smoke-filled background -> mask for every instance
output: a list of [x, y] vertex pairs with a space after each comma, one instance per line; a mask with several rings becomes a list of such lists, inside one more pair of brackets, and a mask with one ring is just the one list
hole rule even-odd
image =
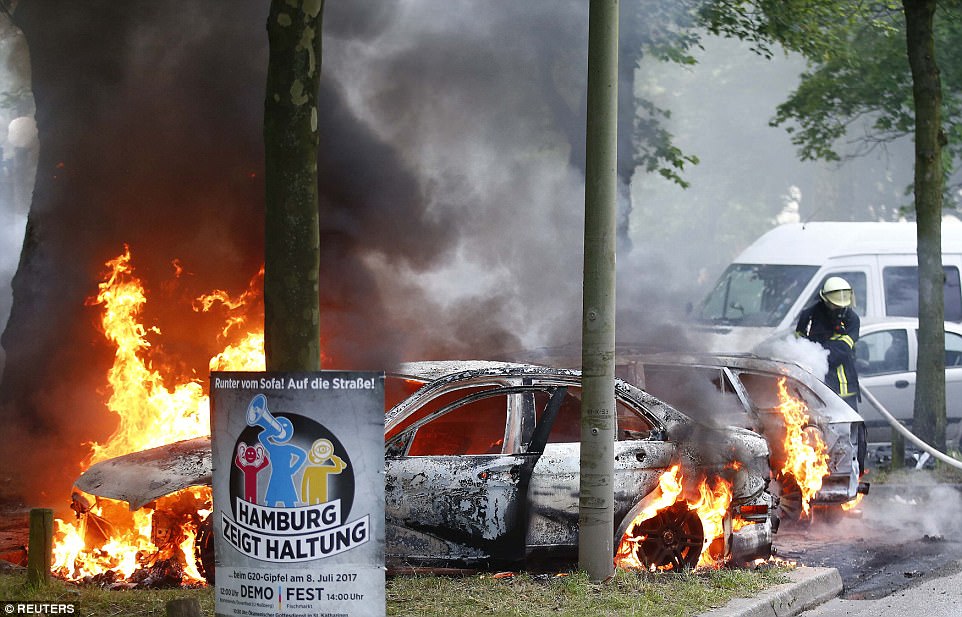
[[[545, 348], [569, 348], [580, 341], [587, 6], [582, 0], [356, 0], [325, 3], [320, 118], [321, 309], [323, 347], [333, 369], [385, 369], [400, 359], [501, 358]], [[97, 307], [87, 305], [104, 273], [104, 263], [130, 247], [134, 269], [147, 288], [152, 357], [205, 381], [208, 359], [222, 348], [216, 316], [191, 313], [191, 299], [217, 288], [240, 293], [263, 261], [263, 97], [267, 63], [266, 2], [250, 0], [187, 1], [20, 0], [13, 15], [24, 36], [10, 56], [29, 48], [29, 76], [40, 145], [29, 223], [11, 215], [21, 202], [3, 201], [0, 309], [13, 306], [1, 342], [6, 355], [0, 398], [4, 441], [17, 468], [5, 466], [12, 489], [29, 492], [33, 501], [60, 504], [87, 451], [84, 442], [104, 439], [116, 422], [104, 411], [104, 378], [114, 351], [99, 332]], [[667, 125], [681, 147], [702, 160], [688, 175], [688, 191], [621, 161], [622, 215], [619, 260], [619, 340], [658, 349], [696, 346], [684, 326], [685, 304], [697, 300], [734, 255], [783, 216], [848, 219], [895, 216], [912, 160], [874, 158], [843, 168], [799, 163], [784, 131], [767, 126], [774, 109], [795, 84], [803, 63], [787, 56], [766, 62], [736, 42], [706, 39], [695, 68], [661, 64], [637, 50], [678, 2], [649, 2], [651, 18], [632, 16], [622, 21], [622, 129], [629, 137], [638, 112], [632, 95], [643, 96], [673, 113]], [[867, 166], [889, 181], [864, 182]], [[623, 149], [644, 146], [622, 138]]]

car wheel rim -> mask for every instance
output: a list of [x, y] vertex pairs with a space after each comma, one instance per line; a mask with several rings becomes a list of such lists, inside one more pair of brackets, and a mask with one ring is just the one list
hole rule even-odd
[[641, 522], [633, 533], [642, 539], [636, 546], [636, 558], [649, 569], [678, 570], [688, 567], [693, 568], [697, 565], [704, 540], [703, 526], [696, 513], [688, 509], [687, 504], [680, 502], [668, 508], [661, 510], [653, 517]]

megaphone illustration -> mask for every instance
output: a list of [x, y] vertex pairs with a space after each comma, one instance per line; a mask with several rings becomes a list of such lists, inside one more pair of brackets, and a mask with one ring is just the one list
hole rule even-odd
[[290, 422], [280, 423], [270, 412], [267, 408], [267, 404], [266, 397], [262, 394], [258, 394], [250, 401], [247, 411], [246, 417], [248, 426], [260, 426], [271, 436], [282, 442], [288, 439], [291, 435], [288, 433]]

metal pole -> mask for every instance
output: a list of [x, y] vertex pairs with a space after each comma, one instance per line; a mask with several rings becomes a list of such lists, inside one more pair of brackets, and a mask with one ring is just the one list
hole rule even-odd
[[595, 582], [609, 578], [614, 573], [614, 520], [613, 497], [615, 410], [614, 381], [617, 177], [618, 0], [590, 0], [589, 11], [585, 201], [585, 238], [582, 343], [583, 390], [582, 394], [579, 525], [579, 566]]

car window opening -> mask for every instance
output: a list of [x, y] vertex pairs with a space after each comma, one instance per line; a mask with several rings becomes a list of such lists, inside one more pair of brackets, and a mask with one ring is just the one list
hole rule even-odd
[[448, 455], [480, 455], [501, 453], [503, 448], [507, 413], [506, 395], [498, 393], [494, 395], [480, 397], [458, 406], [418, 427], [408, 450], [409, 456]]

